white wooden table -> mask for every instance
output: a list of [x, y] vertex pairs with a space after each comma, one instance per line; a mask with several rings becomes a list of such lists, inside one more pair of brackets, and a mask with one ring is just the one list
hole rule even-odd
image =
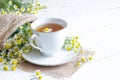
[[[92, 62], [93, 63], [87, 63], [82, 67], [72, 76], [68, 79], [65, 80], [120, 80], [119, 73], [120, 75], [120, 37], [119, 39], [120, 31], [120, 0], [40, 0], [41, 4], [43, 4], [47, 6], [47, 9], [40, 12], [39, 15], [40, 18], [51, 17], [55, 17], [64, 18], [68, 23], [69, 24], [68, 35], [79, 35], [82, 46], [87, 49], [96, 51], [96, 53]], [[0, 71], [0, 80], [30, 80], [31, 73], [26, 72], [19, 70], [18, 70], [14, 72], [8, 71], [9, 72]], [[43, 76], [43, 80], [56, 80], [52, 78], [45, 75]]]

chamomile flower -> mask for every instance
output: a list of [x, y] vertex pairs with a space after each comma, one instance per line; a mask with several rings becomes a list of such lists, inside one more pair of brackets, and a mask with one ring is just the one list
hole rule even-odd
[[94, 57], [90, 56], [89, 55], [88, 60], [92, 61], [90, 60], [93, 60], [93, 58]]
[[27, 11], [30, 12], [31, 12], [31, 8], [27, 8]]
[[4, 15], [5, 13], [5, 12], [2, 8], [1, 10], [1, 15]]
[[5, 49], [9, 49], [12, 48], [12, 43], [9, 41], [5, 42], [4, 45]]
[[85, 57], [82, 57], [81, 60], [83, 62], [87, 61], [86, 60]]
[[4, 60], [2, 59], [4, 58], [0, 57], [0, 63]]
[[11, 70], [14, 71], [18, 68], [17, 67], [16, 65], [12, 65]]
[[12, 58], [14, 58], [14, 54], [10, 52], [8, 52], [7, 57]]
[[13, 65], [17, 65], [18, 61], [14, 59], [14, 61], [13, 59], [11, 64]]
[[43, 32], [52, 32], [52, 28], [45, 28], [44, 27]]
[[66, 49], [67, 51], [71, 51], [72, 49], [72, 47], [71, 46], [67, 46]]
[[23, 52], [24, 51], [20, 50], [14, 54], [18, 55], [17, 56], [17, 57], [21, 57]]
[[16, 11], [18, 8], [18, 7], [19, 6], [15, 5], [13, 6]]
[[22, 39], [16, 39], [15, 42], [16, 45], [20, 45], [22, 41], [20, 40]]
[[4, 65], [3, 68], [4, 71], [8, 71], [9, 69], [10, 68], [6, 65]]
[[1, 52], [2, 57], [5, 57], [6, 56], [6, 52], [4, 51]]
[[41, 74], [40, 70], [37, 70], [33, 73], [37, 76]]
[[20, 13], [22, 12], [18, 11], [15, 13], [20, 16], [22, 14]]
[[78, 39], [80, 37], [76, 36], [75, 35], [75, 39]]
[[78, 49], [79, 48], [81, 47], [79, 46], [78, 44], [74, 47]]
[[25, 10], [26, 9], [22, 7], [20, 10], [22, 11], [20, 12], [24, 12]]
[[74, 52], [77, 53], [80, 51], [78, 49], [74, 49]]
[[14, 52], [17, 52], [20, 48], [18, 46], [14, 46], [16, 47], [13, 47]]
[[80, 66], [81, 64], [81, 62], [79, 60], [77, 63], [77, 66]]
[[43, 78], [41, 74], [38, 78], [39, 80], [43, 80], [41, 79]]
[[9, 6], [12, 6], [13, 2], [12, 4], [12, 1], [10, 1], [8, 2]]

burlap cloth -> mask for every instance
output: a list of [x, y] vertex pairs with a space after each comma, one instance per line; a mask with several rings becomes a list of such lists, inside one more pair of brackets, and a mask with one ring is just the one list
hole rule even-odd
[[[39, 66], [32, 64], [28, 62], [20, 63], [19, 67], [17, 68], [27, 71], [32, 72], [39, 69], [43, 74], [53, 77], [57, 79], [64, 79], [64, 78], [72, 76], [72, 74], [76, 72], [79, 68], [83, 66], [84, 63], [89, 62], [87, 61], [81, 64], [81, 66], [78, 66], [76, 65], [79, 60], [80, 62], [81, 57], [83, 57], [87, 58], [89, 56], [94, 54], [94, 52], [92, 51], [85, 50], [84, 53], [80, 54], [79, 55], [79, 56], [74, 59], [75, 60], [71, 62], [66, 64], [52, 67], [48, 66], [50, 67], [46, 66], [48, 67], [43, 66]], [[15, 15], [11, 14], [7, 14], [9, 15], [0, 16], [0, 49], [2, 49], [2, 44], [4, 41], [5, 40], [21, 25], [25, 24], [24, 23], [33, 21], [37, 19], [37, 16], [33, 15], [29, 15], [27, 14], [20, 16]]]

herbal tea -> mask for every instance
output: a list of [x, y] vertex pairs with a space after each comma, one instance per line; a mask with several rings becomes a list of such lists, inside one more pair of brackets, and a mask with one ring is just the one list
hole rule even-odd
[[47, 24], [43, 24], [36, 28], [36, 31], [41, 32], [53, 32], [63, 29], [63, 28], [60, 24], [52, 23], [45, 23]]

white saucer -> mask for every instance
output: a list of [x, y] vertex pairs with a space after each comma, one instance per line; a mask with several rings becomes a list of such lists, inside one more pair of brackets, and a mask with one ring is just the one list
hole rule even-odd
[[57, 55], [52, 57], [45, 57], [40, 54], [40, 51], [39, 51], [35, 49], [32, 50], [34, 51], [32, 51], [28, 54], [23, 54], [23, 58], [29, 62], [37, 65], [48, 66], [54, 66], [63, 64], [68, 63], [74, 60], [76, 56], [77, 58], [78, 55], [79, 54], [72, 51], [66, 51], [62, 49], [61, 49]]

